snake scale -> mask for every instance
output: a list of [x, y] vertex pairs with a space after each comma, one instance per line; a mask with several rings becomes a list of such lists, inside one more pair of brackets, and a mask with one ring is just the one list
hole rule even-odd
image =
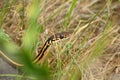
[[[46, 50], [51, 46], [49, 45], [51, 45], [56, 42], [67, 38], [71, 35], [71, 32], [60, 32], [62, 33], [57, 33], [49, 37], [46, 42], [45, 42], [43, 46], [39, 52], [34, 58], [33, 63], [38, 63], [45, 55]], [[1, 51], [0, 50], [0, 54], [6, 58], [6, 59], [12, 63], [17, 66], [23, 66], [23, 65], [16, 62], [12, 60]]]

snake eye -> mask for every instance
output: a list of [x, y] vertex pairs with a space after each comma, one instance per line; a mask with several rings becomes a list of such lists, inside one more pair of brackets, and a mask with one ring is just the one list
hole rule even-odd
[[60, 39], [63, 39], [64, 37], [64, 35], [60, 35]]

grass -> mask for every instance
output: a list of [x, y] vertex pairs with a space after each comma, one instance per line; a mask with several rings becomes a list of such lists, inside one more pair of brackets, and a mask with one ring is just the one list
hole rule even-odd
[[[23, 76], [22, 75], [12, 74], [1, 74], [0, 76], [3, 77], [1, 76], [6, 77], [8, 76], [13, 77], [17, 77], [22, 78]], [[26, 78], [27, 79], [31, 79], [32, 80], [36, 79], [36, 78], [29, 76], [24, 76], [24, 80]], [[16, 80], [17, 80], [17, 79], [16, 78]], [[18, 80], [19, 80], [19, 79], [18, 78]]]
[[[91, 0], [80, 0], [82, 1], [76, 0], [58, 1], [52, 2], [54, 1], [31, 0], [31, 2], [27, 1], [20, 1], [11, 0], [14, 2], [9, 2], [9, 1], [4, 4], [8, 6], [3, 6], [3, 7], [0, 12], [0, 14], [3, 14], [0, 20], [1, 27], [0, 32], [0, 49], [2, 52], [13, 60], [24, 65], [23, 67], [18, 67], [22, 72], [22, 74], [19, 74], [19, 70], [17, 74], [0, 74], [0, 76], [5, 76], [16, 77], [16, 80], [27, 79], [34, 80], [38, 79], [39, 80], [48, 80], [49, 78], [53, 80], [95, 80], [93, 79], [100, 80], [105, 80], [103, 79], [109, 80], [112, 75], [107, 75], [108, 71], [112, 74], [114, 73], [110, 70], [103, 71], [107, 66], [109, 69], [111, 64], [108, 63], [112, 56], [113, 58], [112, 53], [114, 56], [114, 52], [108, 51], [107, 51], [113, 44], [113, 50], [117, 53], [116, 49], [114, 49], [114, 48], [119, 42], [119, 36], [117, 32], [119, 28], [116, 16], [120, 17], [119, 16], [118, 12], [114, 10], [115, 6], [119, 4], [115, 3], [120, 1], [113, 1], [109, 0], [103, 1], [95, 0], [97, 1]], [[37, 48], [40, 43], [43, 45], [45, 41], [50, 36], [55, 33], [61, 32], [64, 31], [70, 31], [72, 30], [73, 32], [70, 37], [66, 40], [61, 41], [58, 43], [53, 44], [48, 50], [46, 53], [49, 53], [45, 61], [42, 65], [37, 65], [32, 63], [33, 57], [34, 54]], [[15, 14], [11, 15], [13, 21], [12, 25], [8, 26], [6, 25], [10, 20], [7, 21], [8, 15], [13, 12]], [[102, 56], [106, 57], [106, 55], [111, 55], [106, 62], [102, 62], [103, 58]], [[21, 31], [23, 31], [22, 35], [22, 39], [20, 36], [20, 40], [16, 38], [19, 37]], [[18, 4], [22, 4], [20, 3], [24, 3], [23, 7], [19, 6]], [[18, 43], [21, 41], [22, 42], [19, 46]], [[112, 64], [115, 66], [120, 64]], [[104, 65], [104, 67], [102, 66], [100, 65]], [[114, 67], [111, 68], [114, 69]], [[8, 7], [11, 6], [10, 8]], [[10, 10], [5, 10], [8, 9]]]
[[66, 28], [68, 24], [71, 17], [71, 15], [75, 6], [77, 0], [73, 0], [69, 11], [68, 12], [67, 17], [66, 15], [66, 20], [64, 26]]
[[8, 0], [0, 11], [0, 16], [1, 14], [0, 18], [1, 17], [0, 21], [0, 25], [1, 27], [4, 20], [4, 16], [5, 17], [9, 9], [10, 8], [8, 8], [10, 4], [9, 5], [9, 1]]

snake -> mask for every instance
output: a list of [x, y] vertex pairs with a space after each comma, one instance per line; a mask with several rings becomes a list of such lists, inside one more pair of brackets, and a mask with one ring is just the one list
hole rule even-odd
[[[33, 63], [39, 63], [40, 60], [44, 57], [46, 53], [45, 53], [50, 46], [56, 42], [57, 42], [64, 39], [68, 38], [71, 34], [73, 32], [70, 31], [68, 32], [63, 32], [57, 33], [49, 37], [45, 42], [41, 49], [35, 57], [34, 56]], [[9, 61], [13, 64], [17, 66], [24, 66], [24, 65], [16, 62], [11, 59], [7, 56], [1, 51], [0, 50], [0, 54], [3, 56]]]

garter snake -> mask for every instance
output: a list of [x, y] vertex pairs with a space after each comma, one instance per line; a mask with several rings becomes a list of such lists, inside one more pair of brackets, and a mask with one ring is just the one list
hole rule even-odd
[[[56, 42], [64, 39], [69, 37], [71, 33], [72, 32], [60, 32], [62, 33], [57, 33], [49, 37], [46, 42], [45, 42], [43, 46], [39, 52], [34, 58], [33, 63], [37, 63], [45, 56], [45, 52], [49, 47], [51, 45]], [[23, 65], [18, 63], [14, 61], [8, 57], [1, 51], [0, 50], [0, 54], [3, 56], [9, 61], [13, 64], [17, 66], [23, 66]]]

